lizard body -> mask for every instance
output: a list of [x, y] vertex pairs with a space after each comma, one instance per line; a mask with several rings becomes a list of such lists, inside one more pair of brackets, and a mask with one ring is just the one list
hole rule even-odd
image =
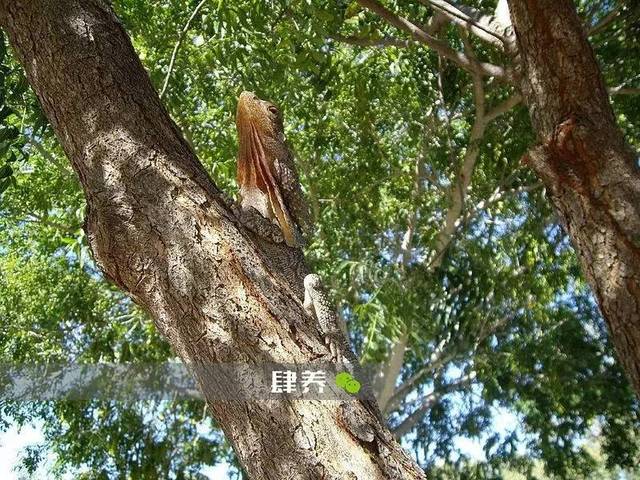
[[[246, 226], [261, 237], [272, 240], [263, 244], [266, 259], [275, 271], [291, 283], [294, 290], [304, 287], [304, 309], [317, 323], [331, 358], [357, 378], [364, 380], [359, 364], [340, 325], [334, 308], [318, 275], [308, 273], [301, 248], [303, 229], [309, 226], [309, 211], [301, 189], [292, 154], [285, 140], [281, 114], [275, 105], [260, 99], [251, 92], [243, 92], [239, 97], [236, 121], [239, 138], [237, 174], [241, 205], [232, 208]], [[355, 439], [378, 451], [384, 456], [391, 441], [391, 436], [378, 427], [385, 423], [372, 392], [364, 382], [357, 398], [342, 401], [339, 408], [339, 419]], [[399, 478], [391, 466], [381, 465], [389, 478]], [[282, 240], [295, 250], [281, 248]]]
[[[317, 321], [325, 341], [329, 348], [331, 358], [341, 365], [356, 378], [364, 379], [358, 362], [341, 327], [331, 301], [322, 284], [320, 277], [316, 274], [307, 274], [304, 279], [304, 289], [305, 293], [303, 306], [306, 312]], [[357, 405], [352, 401], [348, 401], [341, 404], [342, 418], [351, 433], [361, 441], [370, 442], [375, 438], [375, 433], [367, 416], [363, 411], [358, 411]], [[367, 385], [363, 382], [360, 396], [368, 412], [381, 422], [382, 416], [372, 391]]]
[[279, 109], [272, 103], [259, 98], [254, 94], [246, 91], [241, 93], [238, 102], [236, 120], [239, 142], [237, 173], [241, 208], [245, 213], [255, 209], [264, 218], [275, 222], [280, 228], [285, 242], [292, 247], [299, 247], [303, 244], [302, 232], [309, 224], [309, 211], [300, 184], [292, 153], [285, 140], [282, 115]]
[[335, 358], [340, 364], [341, 360], [340, 350], [341, 343], [346, 343], [346, 339], [340, 327], [332, 304], [328, 296], [323, 287], [320, 277], [316, 274], [308, 274], [304, 279], [304, 289], [305, 293], [303, 306], [309, 315], [317, 320], [326, 343], [329, 347], [332, 358]]

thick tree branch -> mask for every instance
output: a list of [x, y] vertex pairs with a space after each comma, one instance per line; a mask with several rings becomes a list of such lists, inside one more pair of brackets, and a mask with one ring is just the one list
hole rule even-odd
[[611, 88], [608, 89], [609, 94], [613, 96], [618, 95], [636, 95], [640, 94], [640, 88], [638, 87], [626, 87], [623, 85], [620, 86]]
[[468, 30], [483, 40], [494, 45], [504, 49], [505, 39], [491, 23], [492, 16], [483, 14], [474, 8], [462, 5], [458, 6], [451, 2], [443, 0], [420, 0], [421, 3], [430, 7], [446, 16], [450, 21]]
[[545, 185], [548, 196], [570, 237], [586, 278], [591, 286], [610, 331], [612, 343], [636, 393], [640, 398], [640, 248], [637, 240], [640, 229], [640, 175], [637, 165], [638, 154], [628, 145], [616, 119], [598, 62], [586, 36], [584, 27], [572, 0], [539, 0], [532, 2], [509, 0], [510, 12], [516, 34], [521, 68], [520, 89], [526, 101], [539, 144], [530, 150], [526, 160]]
[[451, 187], [450, 194], [451, 202], [446, 214], [444, 225], [436, 237], [434, 252], [427, 263], [436, 267], [442, 262], [444, 253], [451, 242], [456, 231], [461, 223], [463, 210], [468, 188], [479, 153], [480, 142], [489, 123], [512, 109], [522, 101], [522, 97], [518, 94], [513, 95], [486, 113], [484, 111], [484, 94], [480, 83], [481, 79], [478, 77], [474, 79], [474, 97], [476, 105], [476, 117], [472, 126], [469, 144], [464, 156], [462, 166], [458, 174], [458, 178]]
[[[427, 264], [430, 271], [441, 263], [461, 219], [466, 191], [471, 179], [472, 172], [479, 153], [479, 144], [489, 123], [510, 110], [522, 100], [519, 94], [513, 95], [487, 113], [485, 111], [485, 101], [482, 77], [478, 74], [472, 75], [474, 91], [474, 102], [476, 109], [476, 116], [471, 132], [469, 143], [457, 181], [451, 188], [450, 194], [452, 202], [447, 212], [445, 223], [436, 238], [436, 244], [435, 253]], [[388, 412], [421, 380], [427, 375], [446, 362], [455, 357], [457, 353], [443, 353], [436, 355], [428, 365], [421, 369], [394, 391], [393, 395], [385, 397], [384, 402], [381, 402], [381, 407], [384, 412]], [[463, 34], [466, 54], [471, 58], [475, 58], [472, 47], [467, 37]], [[391, 386], [395, 387], [397, 376], [392, 379], [388, 379], [387, 387]], [[439, 80], [441, 95], [441, 101], [444, 102], [442, 94], [441, 74]], [[436, 351], [441, 351], [445, 345], [441, 345]]]
[[[479, 143], [489, 122], [508, 111], [521, 101], [521, 97], [517, 93], [489, 111], [490, 119], [484, 111], [484, 93], [481, 76], [476, 73], [473, 77], [474, 85], [474, 99], [476, 107], [476, 117], [470, 139], [470, 145], [467, 150], [458, 182], [452, 186], [451, 191], [452, 204], [447, 212], [447, 219], [437, 236], [435, 254], [428, 263], [428, 267], [431, 271], [441, 263], [445, 252], [452, 239], [462, 214], [462, 208], [466, 194], [461, 194], [462, 188], [466, 192], [466, 188], [460, 183], [466, 178], [467, 185], [470, 180], [472, 171], [479, 152]], [[379, 402], [383, 411], [387, 411], [398, 402], [398, 399], [427, 374], [432, 371], [432, 363], [420, 371], [400, 387], [395, 389], [396, 382], [401, 370], [402, 362], [408, 339], [408, 335], [403, 335], [391, 348], [391, 353], [385, 364], [379, 379], [377, 388]], [[412, 231], [408, 229], [403, 240], [402, 257], [403, 261], [409, 258], [407, 255], [409, 250]], [[465, 40], [466, 47], [469, 57], [474, 58], [470, 44]], [[415, 176], [419, 180], [419, 171]]]
[[497, 105], [486, 113], [484, 119], [487, 124], [491, 122], [500, 116], [510, 111], [516, 106], [522, 102], [522, 96], [518, 93], [516, 93], [501, 103]]
[[446, 384], [436, 390], [427, 396], [421, 401], [420, 406], [403, 421], [398, 426], [393, 429], [394, 434], [397, 438], [401, 438], [409, 432], [416, 424], [420, 422], [437, 401], [445, 395], [454, 391], [460, 390], [473, 384], [476, 376], [474, 371], [454, 381]]
[[386, 408], [382, 405], [387, 405], [394, 392], [396, 379], [398, 378], [403, 365], [405, 351], [408, 343], [409, 335], [407, 330], [394, 342], [389, 353], [389, 357], [384, 364], [382, 376], [378, 382], [378, 401], [382, 411]]
[[356, 46], [369, 47], [387, 47], [392, 46], [400, 48], [405, 48], [419, 44], [419, 42], [410, 40], [401, 39], [393, 37], [371, 38], [364, 37], [346, 36], [336, 34], [329, 37], [332, 39], [344, 43]]
[[442, 56], [453, 62], [468, 71], [476, 73], [485, 76], [490, 76], [509, 79], [511, 74], [502, 67], [489, 63], [475, 61], [471, 59], [463, 53], [451, 48], [447, 43], [428, 34], [416, 25], [405, 18], [395, 14], [375, 0], [357, 0], [360, 5], [367, 8], [378, 15], [390, 24], [410, 35], [411, 38], [426, 45]]
[[[479, 151], [479, 143], [488, 124], [520, 103], [522, 99], [519, 94], [515, 94], [485, 114], [485, 107], [484, 92], [481, 76], [477, 74], [473, 76], [474, 88], [474, 100], [476, 107], [476, 118], [473, 126], [468, 148], [464, 159], [458, 182], [451, 187], [451, 193], [452, 203], [447, 212], [447, 219], [437, 236], [435, 253], [428, 263], [429, 270], [436, 268], [443, 260], [444, 254], [454, 235], [462, 215], [466, 187], [460, 182], [470, 182], [471, 176]], [[398, 403], [399, 399], [409, 391], [420, 380], [434, 369], [437, 364], [436, 359], [397, 389], [394, 389], [403, 364], [399, 361], [400, 355], [404, 356], [408, 337], [403, 336], [391, 347], [391, 353], [384, 366], [383, 373], [378, 383], [379, 401], [383, 412], [388, 412]], [[467, 55], [471, 58], [475, 58], [472, 47], [464, 35]], [[406, 234], [412, 234], [408, 229], [403, 240], [403, 247], [408, 238]], [[403, 248], [403, 259], [406, 258], [407, 249]], [[441, 94], [441, 102], [445, 101]], [[443, 79], [439, 75], [439, 82]], [[440, 89], [444, 86], [439, 83]]]

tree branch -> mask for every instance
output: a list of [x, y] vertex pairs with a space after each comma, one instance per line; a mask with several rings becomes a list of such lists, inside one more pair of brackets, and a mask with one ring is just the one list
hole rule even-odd
[[451, 2], [443, 0], [420, 0], [421, 3], [430, 7], [446, 16], [452, 22], [468, 30], [483, 40], [494, 45], [504, 49], [505, 43], [505, 39], [491, 24], [491, 17], [483, 14], [479, 11], [471, 7], [465, 6], [458, 6]]
[[[447, 364], [457, 358], [462, 353], [464, 346], [458, 342], [451, 348], [447, 348], [451, 341], [452, 336], [447, 334], [447, 338], [442, 340], [431, 356], [429, 363], [419, 370], [413, 375], [399, 386], [383, 408], [384, 414], [389, 414], [398, 406], [400, 402], [425, 376], [443, 368]], [[480, 345], [487, 337], [495, 332], [506, 323], [514, 317], [511, 315], [505, 315], [499, 320], [487, 326], [489, 322], [485, 322], [479, 330], [470, 349], [472, 354], [476, 353]]]
[[166, 92], [171, 75], [173, 71], [178, 51], [186, 34], [189, 29], [191, 23], [200, 10], [208, 0], [201, 0], [195, 8], [181, 30], [179, 34], [178, 39], [173, 49], [167, 73], [164, 80], [162, 88], [159, 94], [160, 98], [162, 98]]
[[35, 138], [26, 134], [25, 136], [27, 139], [27, 143], [31, 144], [45, 160], [56, 166], [60, 172], [66, 176], [72, 176], [73, 172], [67, 163], [63, 163], [57, 156], [47, 151], [43, 144]]
[[[436, 237], [434, 250], [435, 254], [429, 259], [429, 265], [436, 267], [442, 262], [442, 257], [452, 239], [457, 227], [463, 208], [471, 178], [479, 153], [480, 141], [484, 135], [487, 123], [485, 119], [485, 102], [482, 76], [475, 72], [472, 76], [475, 111], [475, 119], [471, 131], [468, 148], [465, 153], [462, 165], [458, 173], [456, 181], [452, 184], [450, 192], [450, 206], [447, 211], [444, 225]], [[473, 50], [465, 39], [465, 48], [467, 55], [473, 57]]]
[[631, 78], [626, 80], [618, 86], [614, 87], [608, 87], [607, 90], [610, 96], [619, 95], [634, 95], [640, 93], [640, 88], [627, 86], [628, 85], [636, 81], [640, 78], [640, 75], [636, 75]]
[[468, 212], [463, 218], [463, 222], [466, 223], [477, 215], [479, 211], [483, 210], [488, 206], [506, 197], [507, 195], [534, 191], [545, 186], [542, 182], [537, 182], [533, 184], [517, 187], [512, 189], [504, 190], [499, 185], [489, 197], [479, 202], [472, 208]]
[[[396, 257], [403, 271], [408, 267], [411, 261], [412, 244], [418, 216], [419, 200], [424, 189], [423, 185], [427, 175], [425, 164], [428, 155], [429, 139], [437, 119], [437, 106], [429, 109], [423, 126], [421, 151], [415, 160], [414, 173], [414, 183], [412, 195], [413, 203], [415, 207], [410, 214], [407, 223], [407, 228], [403, 236], [401, 244]], [[377, 379], [377, 397], [382, 411], [384, 411], [394, 393], [396, 383], [402, 369], [405, 352], [409, 338], [409, 328], [406, 324], [403, 333], [391, 346], [391, 352], [387, 360], [381, 365]]]
[[[415, 207], [412, 211], [407, 222], [407, 226], [398, 254], [400, 264], [404, 271], [411, 261], [412, 242], [418, 217], [418, 208], [419, 199], [422, 194], [424, 181], [426, 176], [424, 165], [427, 155], [428, 142], [427, 137], [436, 118], [435, 113], [436, 109], [432, 108], [428, 116], [432, 121], [425, 120], [425, 126], [423, 130], [422, 152], [416, 157], [414, 170], [415, 174], [412, 197]], [[382, 366], [381, 371], [377, 378], [376, 392], [381, 411], [384, 411], [394, 393], [396, 381], [399, 377], [403, 364], [405, 352], [409, 338], [408, 328], [405, 324], [405, 330], [392, 346], [390, 356]]]
[[610, 95], [614, 96], [615, 95], [635, 95], [640, 94], [640, 88], [634, 87], [624, 87], [622, 84], [621, 86], [610, 88], [608, 90]]
[[[451, 187], [452, 204], [447, 212], [447, 220], [437, 236], [435, 253], [428, 265], [428, 269], [433, 269], [441, 263], [444, 253], [449, 245], [461, 218], [466, 190], [470, 181], [472, 171], [479, 153], [479, 143], [484, 134], [487, 125], [493, 120], [507, 112], [522, 100], [520, 94], [514, 94], [485, 114], [485, 102], [482, 78], [479, 74], [473, 74], [474, 90], [474, 101], [476, 108], [476, 117], [469, 142], [470, 146], [467, 150], [459, 176], [459, 181]], [[394, 388], [401, 368], [395, 370], [396, 375], [392, 378], [384, 374], [384, 381], [385, 395], [378, 398], [383, 412], [388, 412], [398, 403], [399, 399], [427, 374], [431, 373], [439, 366], [449, 361], [457, 355], [457, 351], [452, 354], [442, 354], [432, 359], [430, 363], [405, 382], [390, 395], [388, 390]], [[463, 34], [467, 54], [471, 59], [475, 58], [471, 45], [465, 35]], [[407, 343], [401, 346], [403, 355]], [[445, 347], [442, 343], [439, 348]], [[391, 355], [389, 363], [393, 360]], [[394, 345], [392, 351], [396, 350]]]
[[39, 215], [35, 213], [30, 213], [25, 220], [26, 222], [39, 224], [48, 227], [58, 230], [65, 233], [70, 234], [77, 230], [79, 226], [75, 225], [61, 224], [61, 223], [49, 220], [48, 216]]
[[522, 101], [522, 96], [518, 93], [516, 93], [486, 113], [484, 119], [487, 124], [491, 122], [500, 116], [506, 113], [512, 109], [516, 106]]
[[409, 337], [408, 333], [404, 332], [397, 341], [393, 344], [389, 358], [385, 364], [384, 372], [382, 377], [379, 382], [378, 395], [378, 400], [381, 410], [384, 411], [386, 406], [394, 392], [395, 386], [395, 382], [398, 377], [403, 365], [404, 355]]
[[474, 371], [469, 374], [464, 376], [453, 382], [446, 384], [439, 389], [435, 390], [424, 399], [419, 407], [396, 427], [392, 429], [395, 436], [399, 439], [411, 430], [424, 416], [440, 398], [447, 394], [470, 385], [474, 382], [476, 376]]
[[381, 408], [384, 413], [388, 414], [392, 412], [406, 395], [427, 375], [435, 372], [446, 364], [455, 359], [460, 353], [459, 349], [455, 348], [453, 350], [444, 348], [448, 342], [443, 340], [431, 356], [431, 361], [399, 386], [384, 406], [381, 403]]
[[405, 18], [395, 14], [386, 8], [375, 0], [356, 0], [360, 5], [370, 10], [378, 15], [390, 24], [410, 35], [415, 40], [426, 45], [439, 54], [468, 71], [487, 76], [510, 79], [511, 75], [503, 67], [489, 63], [475, 61], [471, 59], [463, 53], [451, 48], [447, 43], [436, 38], [428, 34], [416, 25]]
[[[517, 93], [489, 112], [490, 118], [486, 119], [484, 104], [484, 90], [482, 84], [482, 72], [473, 69], [472, 74], [474, 82], [474, 101], [476, 105], [476, 116], [470, 140], [470, 147], [465, 156], [461, 178], [465, 177], [467, 170], [472, 170], [479, 151], [478, 143], [483, 135], [487, 124], [492, 120], [506, 112], [521, 101], [521, 97]], [[405, 333], [392, 345], [389, 357], [381, 367], [381, 372], [377, 375], [376, 390], [381, 409], [385, 410], [397, 400], [399, 393], [395, 389], [395, 385], [403, 364], [403, 360], [409, 336]], [[377, 5], [377, 10], [372, 6], [373, 10], [394, 25], [406, 31], [411, 25], [425, 35], [428, 35], [414, 25], [400, 17], [396, 17], [377, 3], [366, 0], [359, 1], [362, 5]], [[352, 37], [333, 37], [339, 40], [345, 40], [350, 43], [365, 46], [386, 46], [390, 44], [395, 44], [399, 41], [388, 37], [379, 40], [371, 39], [359, 39]], [[414, 226], [411, 218], [408, 229], [404, 236], [401, 249], [403, 265], [408, 261], [412, 234]], [[465, 57], [469, 64], [478, 65], [477, 59], [465, 34], [463, 34], [466, 52]], [[446, 234], [451, 237], [456, 227], [453, 221], [453, 231], [447, 232], [451, 225], [446, 224], [440, 232], [441, 247], [438, 252], [443, 253], [450, 242], [442, 240]], [[448, 210], [452, 217], [459, 218], [462, 211], [462, 203], [458, 212], [455, 208]], [[408, 388], [421, 378], [428, 372], [424, 369], [416, 379], [412, 377], [411, 384], [403, 386]], [[428, 267], [433, 268], [437, 266], [441, 260], [441, 255], [437, 254], [435, 258]], [[417, 163], [416, 172], [416, 181], [420, 180], [421, 172]], [[419, 194], [420, 187], [418, 182], [416, 190]], [[453, 186], [452, 195], [458, 190]], [[400, 46], [409, 46], [404, 41]], [[404, 22], [401, 27], [397, 22]], [[395, 17], [396, 23], [390, 21]], [[470, 179], [470, 171], [466, 177]], [[435, 42], [442, 42], [434, 38]]]
[[621, 6], [616, 6], [612, 11], [607, 14], [598, 22], [587, 30], [587, 35], [592, 36], [597, 34], [604, 30], [619, 17], [619, 14], [621, 10]]
[[419, 43], [416, 41], [401, 39], [393, 37], [372, 38], [351, 36], [344, 36], [337, 34], [328, 37], [334, 40], [352, 45], [366, 47], [385, 47], [392, 46], [400, 48], [406, 48]]

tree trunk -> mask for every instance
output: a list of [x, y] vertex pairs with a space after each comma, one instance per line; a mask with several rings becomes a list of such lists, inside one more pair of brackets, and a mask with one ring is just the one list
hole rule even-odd
[[266, 363], [304, 364], [328, 353], [316, 326], [302, 310], [302, 276], [305, 270], [300, 251], [286, 246], [267, 246], [243, 228], [232, 215], [223, 198], [164, 109], [123, 28], [104, 0], [0, 0], [0, 19], [53, 128], [80, 179], [87, 201], [86, 231], [97, 263], [107, 276], [149, 312], [157, 326], [183, 361], [190, 365], [209, 408], [224, 431], [249, 476], [258, 479], [343, 479], [424, 478], [424, 474], [397, 444], [386, 427], [358, 397], [350, 401], [348, 409], [368, 430], [363, 436], [345, 422], [345, 402], [289, 399], [277, 396], [265, 401], [215, 401], [216, 387], [208, 381], [208, 365], [227, 363], [261, 364]]
[[572, 240], [586, 277], [596, 296], [602, 313], [608, 324], [617, 354], [636, 392], [640, 397], [640, 175], [636, 155], [626, 143], [617, 125], [600, 70], [572, 0], [510, 0], [509, 4], [520, 56], [520, 83], [540, 145], [532, 149], [525, 158], [545, 184], [548, 194]]

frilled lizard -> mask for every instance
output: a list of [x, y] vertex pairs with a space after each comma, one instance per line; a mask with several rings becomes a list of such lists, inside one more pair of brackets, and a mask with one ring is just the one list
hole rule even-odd
[[262, 100], [253, 93], [245, 91], [241, 93], [238, 102], [236, 120], [239, 142], [239, 148], [237, 166], [237, 180], [239, 188], [240, 204], [243, 212], [251, 214], [253, 208], [264, 218], [277, 224], [280, 228], [285, 242], [292, 247], [300, 247], [303, 243], [302, 233], [309, 228], [309, 211], [300, 184], [292, 153], [285, 139], [282, 113], [273, 103]]
[[[305, 293], [303, 306], [309, 316], [316, 319], [330, 352], [331, 359], [355, 377], [362, 380], [363, 376], [357, 360], [350, 348], [346, 335], [339, 324], [335, 309], [325, 289], [320, 278], [317, 274], [307, 274], [304, 279], [304, 287]], [[361, 440], [370, 443], [375, 437], [375, 430], [362, 411], [358, 412], [355, 402], [342, 402], [342, 418], [351, 433]], [[381, 421], [382, 417], [373, 393], [365, 383], [362, 390], [361, 397], [369, 413]]]
[[[292, 247], [302, 247], [302, 234], [310, 225], [308, 207], [303, 195], [293, 157], [285, 139], [282, 114], [274, 104], [261, 99], [251, 92], [242, 92], [238, 101], [236, 120], [239, 142], [237, 173], [240, 201], [240, 212], [243, 223], [260, 236], [276, 240], [269, 227], [273, 227], [272, 221], [276, 223], [286, 244]], [[304, 275], [304, 307], [308, 315], [316, 320], [330, 352], [330, 357], [356, 377], [363, 378], [357, 361], [339, 324], [333, 307], [318, 275], [308, 273], [308, 269]], [[358, 404], [352, 401], [342, 402], [342, 418], [353, 435], [365, 442], [374, 441], [375, 433], [363, 410], [358, 411]], [[371, 391], [365, 386], [361, 393], [366, 409], [381, 422], [381, 415]], [[277, 266], [287, 265], [287, 261], [274, 261]], [[271, 249], [272, 256], [278, 255], [279, 251]], [[303, 256], [299, 248], [296, 255]], [[299, 270], [295, 277], [301, 278]]]

